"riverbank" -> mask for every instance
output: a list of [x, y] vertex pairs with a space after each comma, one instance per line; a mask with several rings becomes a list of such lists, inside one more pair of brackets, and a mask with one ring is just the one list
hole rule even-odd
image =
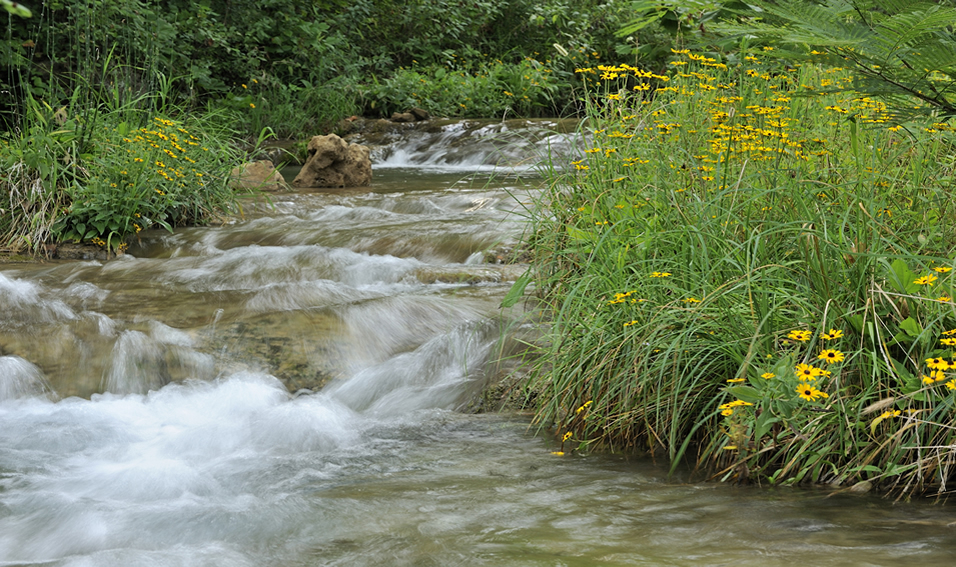
[[536, 421], [579, 450], [642, 450], [665, 454], [674, 465], [688, 460], [717, 479], [773, 485], [807, 483], [849, 486], [862, 481], [895, 494], [946, 493], [956, 441], [951, 417], [956, 398], [953, 283], [954, 203], [951, 187], [953, 140], [951, 128], [933, 121], [893, 123], [883, 103], [858, 94], [804, 95], [850, 84], [847, 71], [804, 63], [783, 70], [759, 52], [741, 54], [731, 65], [706, 54], [675, 52], [667, 75], [651, 76], [627, 66], [580, 69], [603, 82], [589, 114], [595, 137], [566, 171], [556, 169], [538, 206], [529, 243], [534, 252], [533, 279], [553, 320], [550, 343], [530, 384], [539, 391]]

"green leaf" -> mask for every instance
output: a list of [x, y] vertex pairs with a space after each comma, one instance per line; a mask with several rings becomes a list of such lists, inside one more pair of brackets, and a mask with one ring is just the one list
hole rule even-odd
[[905, 294], [912, 291], [908, 289], [916, 278], [916, 274], [910, 271], [904, 261], [897, 259], [892, 262], [890, 276], [888, 279], [897, 292]]
[[862, 334], [863, 329], [864, 317], [861, 315], [850, 315], [845, 317], [846, 322], [859, 334]]
[[746, 402], [755, 403], [763, 399], [759, 391], [752, 387], [740, 385], [742, 386], [733, 386], [726, 389], [729, 393]]
[[0, 3], [7, 12], [24, 18], [28, 18], [32, 17], [32, 12], [27, 8], [21, 4], [18, 3], [11, 0], [0, 0]]
[[754, 431], [753, 438], [758, 441], [765, 435], [767, 434], [774, 424], [782, 421], [780, 418], [775, 416], [770, 412], [764, 411], [757, 416]]
[[911, 317], [906, 319], [899, 323], [899, 327], [904, 331], [910, 336], [914, 338], [918, 337], [922, 334], [923, 330], [919, 324]]
[[913, 378], [913, 374], [907, 370], [905, 366], [900, 362], [894, 358], [889, 358], [891, 363], [896, 374], [897, 374], [905, 379]]
[[501, 306], [503, 308], [509, 308], [515, 305], [519, 301], [527, 286], [531, 282], [532, 278], [529, 270], [518, 278], [514, 283], [502, 301]]
[[773, 403], [777, 414], [781, 416], [785, 419], [790, 419], [793, 413], [794, 403], [782, 400], [777, 400]]
[[904, 473], [917, 467], [920, 463], [915, 462], [904, 465], [900, 465], [892, 463], [887, 464], [885, 471], [885, 476], [895, 476], [900, 475]]

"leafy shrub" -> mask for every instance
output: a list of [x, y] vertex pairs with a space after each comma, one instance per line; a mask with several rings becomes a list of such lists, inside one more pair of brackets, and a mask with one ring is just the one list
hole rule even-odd
[[414, 107], [420, 107], [436, 115], [452, 117], [486, 117], [507, 114], [522, 116], [554, 115], [559, 109], [560, 101], [569, 95], [570, 84], [566, 73], [554, 72], [548, 61], [544, 62], [528, 57], [513, 65], [499, 60], [482, 61], [476, 64], [456, 61], [447, 66], [435, 66], [424, 69], [400, 69], [392, 77], [367, 89], [365, 96], [369, 107], [386, 115], [396, 111], [404, 111]]
[[141, 128], [131, 128], [127, 121], [106, 129], [102, 137], [96, 140], [92, 160], [88, 161], [85, 175], [75, 177], [73, 184], [65, 189], [71, 202], [53, 228], [54, 235], [63, 240], [88, 241], [115, 249], [123, 245], [126, 237], [156, 224], [171, 231], [173, 227], [199, 222], [229, 205], [233, 197], [227, 185], [231, 164], [218, 154], [222, 147], [208, 148], [210, 141], [192, 133], [181, 124], [165, 118], [155, 117]]

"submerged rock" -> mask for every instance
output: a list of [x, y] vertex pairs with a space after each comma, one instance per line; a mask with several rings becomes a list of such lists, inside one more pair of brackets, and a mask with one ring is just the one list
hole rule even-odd
[[408, 123], [416, 121], [416, 116], [409, 112], [404, 113], [400, 113], [396, 112], [391, 115], [390, 119], [392, 122], [403, 123]]
[[335, 134], [324, 136], [313, 136], [308, 145], [308, 159], [292, 183], [295, 188], [319, 187], [350, 187], [367, 186], [371, 184], [372, 172], [369, 148], [361, 145], [350, 144]]
[[247, 163], [234, 169], [231, 174], [231, 186], [246, 189], [256, 189], [266, 191], [282, 191], [291, 189], [270, 160], [259, 160], [254, 162]]

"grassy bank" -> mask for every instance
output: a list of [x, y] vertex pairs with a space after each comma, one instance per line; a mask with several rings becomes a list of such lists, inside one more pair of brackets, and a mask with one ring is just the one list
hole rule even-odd
[[109, 109], [99, 107], [74, 115], [31, 99], [22, 129], [0, 137], [0, 251], [42, 253], [45, 245], [60, 241], [87, 242], [114, 251], [123, 251], [130, 238], [146, 228], [200, 224], [237, 210], [237, 194], [229, 185], [229, 173], [242, 158], [233, 141], [235, 133], [221, 129], [217, 120], [181, 115], [174, 121], [149, 109], [149, 105], [136, 104]]
[[860, 96], [818, 93], [850, 87], [848, 74], [810, 64], [786, 67], [768, 62], [761, 50], [729, 57], [674, 51], [667, 74], [651, 74], [628, 66], [581, 68], [579, 72], [601, 83], [588, 108], [592, 133], [579, 161], [551, 172], [551, 182], [533, 220], [534, 282], [553, 319], [552, 338], [529, 386], [539, 393], [537, 422], [565, 439], [565, 448], [662, 451], [676, 464], [688, 460], [713, 478], [775, 484], [810, 482], [848, 486], [862, 481], [900, 492], [947, 491], [953, 472], [956, 317], [951, 280], [954, 262], [953, 135], [947, 124], [919, 123], [893, 124], [880, 102]]

